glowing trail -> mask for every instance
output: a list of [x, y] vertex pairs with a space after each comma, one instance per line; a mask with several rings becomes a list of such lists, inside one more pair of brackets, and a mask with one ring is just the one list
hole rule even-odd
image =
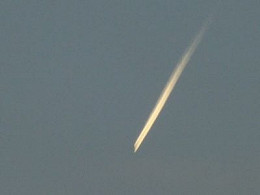
[[185, 67], [189, 61], [191, 57], [201, 40], [206, 30], [209, 23], [208, 21], [201, 29], [194, 39], [193, 41], [184, 54], [174, 70], [171, 75], [157, 102], [146, 123], [144, 127], [136, 141], [134, 145], [134, 152], [136, 152], [145, 138], [153, 124], [157, 118], [168, 98], [170, 94], [178, 80]]

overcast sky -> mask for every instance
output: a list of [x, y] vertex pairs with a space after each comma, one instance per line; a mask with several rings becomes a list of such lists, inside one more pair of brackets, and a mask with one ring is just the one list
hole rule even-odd
[[[260, 194], [260, 40], [260, 1], [229, 0], [221, 1], [196, 0], [192, 1], [172, 0], [93, 1], [75, 0], [18, 1], [2, 0], [0, 5], [0, 194], [16, 194], [20, 195], [37, 194], [41, 195], [52, 194], [223, 194]], [[133, 153], [133, 145], [173, 69], [186, 49], [209, 15], [214, 15], [214, 19], [182, 75], [161, 114], [137, 153]]]

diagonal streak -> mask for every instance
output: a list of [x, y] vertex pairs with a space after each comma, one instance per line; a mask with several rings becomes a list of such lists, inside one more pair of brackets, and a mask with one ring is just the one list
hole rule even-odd
[[205, 25], [203, 25], [201, 29], [194, 39], [190, 46], [187, 49], [179, 62], [173, 71], [167, 83], [160, 96], [145, 125], [143, 129], [137, 139], [134, 145], [134, 152], [136, 152], [140, 146], [146, 136], [160, 113], [168, 98], [179, 78], [184, 69], [189, 61], [191, 57], [201, 40], [206, 30], [209, 23], [208, 21]]

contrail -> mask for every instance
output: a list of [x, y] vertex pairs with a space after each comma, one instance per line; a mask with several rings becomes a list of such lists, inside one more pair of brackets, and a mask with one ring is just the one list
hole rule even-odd
[[144, 127], [137, 139], [134, 145], [134, 152], [136, 152], [140, 146], [158, 116], [166, 102], [169, 96], [178, 80], [180, 76], [190, 59], [192, 55], [196, 49], [202, 38], [205, 32], [210, 21], [210, 18], [202, 27], [198, 34], [196, 36], [191, 44], [186, 50], [184, 54], [179, 62], [173, 71], [168, 81], [159, 98]]

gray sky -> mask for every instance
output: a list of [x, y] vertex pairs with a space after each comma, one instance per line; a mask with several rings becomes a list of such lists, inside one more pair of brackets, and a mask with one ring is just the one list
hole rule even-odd
[[[1, 0], [0, 5], [0, 134], [0, 194], [162, 194], [260, 194], [260, 56], [259, 27], [260, 3], [256, 0], [243, 1], [239, 0], [215, 1], [198, 0], [192, 1], [150, 1], [67, 1], [13, 1]], [[133, 154], [133, 144], [143, 126], [174, 67], [206, 19], [211, 13], [215, 16], [214, 20], [176, 86], [161, 114], [137, 153]]]

